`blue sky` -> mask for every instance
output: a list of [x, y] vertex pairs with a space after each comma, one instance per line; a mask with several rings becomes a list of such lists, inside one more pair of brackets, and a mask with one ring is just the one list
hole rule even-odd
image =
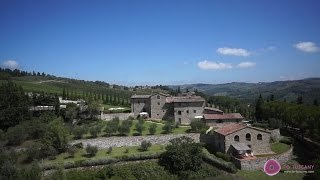
[[237, 81], [246, 82], [274, 81], [312, 77], [320, 77], [320, 1], [315, 0], [251, 1], [247, 0], [205, 1], [185, 0], [177, 1], [171, 0], [153, 1], [95, 0], [91, 1], [73, 0], [62, 1], [56, 0], [26, 1], [0, 0], [0, 62], [3, 67], [17, 67], [24, 70], [33, 71], [43, 71], [54, 75], [87, 80], [102, 80], [107, 82], [128, 85], [182, 84], [189, 83], [224, 83]]

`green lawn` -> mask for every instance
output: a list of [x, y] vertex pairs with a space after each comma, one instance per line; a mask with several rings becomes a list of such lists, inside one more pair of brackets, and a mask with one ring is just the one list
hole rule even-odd
[[[63, 153], [58, 155], [55, 160], [51, 160], [47, 159], [42, 162], [45, 164], [60, 164], [66, 162], [73, 162], [81, 160], [92, 159], [99, 159], [114, 158], [123, 156], [128, 155], [143, 154], [158, 153], [165, 151], [165, 146], [161, 145], [152, 145], [149, 149], [148, 151], [144, 151], [142, 152], [139, 150], [140, 146], [126, 147], [114, 147], [111, 153], [109, 154], [106, 152], [109, 150], [105, 149], [99, 150], [95, 157], [87, 157], [86, 154], [85, 149], [80, 149], [78, 150], [73, 158], [69, 157], [68, 153]], [[125, 153], [126, 149], [129, 149], [128, 153]]]
[[298, 173], [283, 173], [279, 172], [277, 175], [273, 176], [269, 176], [265, 174], [262, 170], [258, 170], [254, 171], [238, 171], [236, 175], [246, 180], [279, 180], [277, 179], [286, 180], [302, 180], [304, 176], [304, 174]]
[[280, 154], [285, 152], [289, 150], [290, 149], [290, 145], [278, 142], [276, 143], [271, 144], [271, 150], [277, 154]]

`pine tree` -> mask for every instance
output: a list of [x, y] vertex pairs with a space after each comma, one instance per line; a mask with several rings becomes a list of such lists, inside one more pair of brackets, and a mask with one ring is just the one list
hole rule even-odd
[[255, 114], [256, 120], [261, 121], [262, 119], [262, 109], [263, 101], [261, 93], [256, 103], [255, 112]]
[[66, 92], [65, 87], [63, 88], [62, 99], [65, 100], [66, 98]]

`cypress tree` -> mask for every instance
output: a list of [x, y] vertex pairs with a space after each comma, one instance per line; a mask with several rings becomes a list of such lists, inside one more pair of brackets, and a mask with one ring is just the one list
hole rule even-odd
[[63, 88], [62, 99], [65, 100], [66, 98], [66, 92], [65, 87]]

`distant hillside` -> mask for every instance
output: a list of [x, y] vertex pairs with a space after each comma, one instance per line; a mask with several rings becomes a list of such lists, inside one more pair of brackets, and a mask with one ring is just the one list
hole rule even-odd
[[[28, 76], [14, 77], [10, 77], [11, 80], [18, 85], [21, 85], [25, 91], [30, 92], [40, 93], [42, 92], [46, 93], [62, 95], [64, 88], [73, 97], [89, 97], [87, 96], [95, 97], [98, 99], [102, 98], [102, 96], [108, 94], [109, 97], [113, 96], [115, 98], [122, 100], [123, 98], [126, 102], [130, 103], [130, 98], [132, 94], [150, 94], [153, 92], [162, 92], [166, 93], [167, 91], [160, 89], [154, 89], [139, 87], [131, 87], [133, 88], [122, 86], [117, 85], [113, 85], [100, 81], [88, 81], [57, 77], [53, 76], [37, 76], [39, 75], [32, 76], [26, 75]], [[0, 80], [0, 84], [7, 81], [3, 79]]]
[[[306, 103], [312, 103], [314, 99], [320, 100], [320, 78], [307, 78], [309, 79], [286, 81], [267, 82], [259, 83], [245, 83], [237, 82], [222, 84], [197, 84], [181, 85], [180, 87], [181, 91], [197, 89], [198, 91], [202, 92], [207, 95], [224, 96], [229, 96], [243, 100], [252, 101], [258, 97], [260, 92], [264, 98], [270, 97], [273, 93], [275, 99], [282, 100], [286, 99], [288, 102], [296, 100], [298, 96], [302, 96]], [[174, 89], [176, 89], [180, 86], [169, 86]]]

